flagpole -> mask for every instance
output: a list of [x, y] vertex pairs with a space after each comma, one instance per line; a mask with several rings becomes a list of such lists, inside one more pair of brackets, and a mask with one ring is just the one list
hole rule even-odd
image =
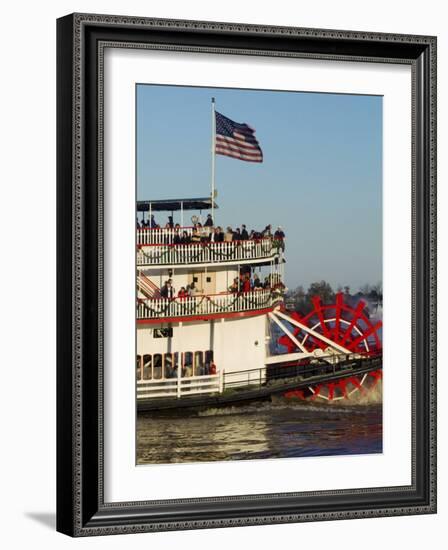
[[215, 99], [216, 98], [212, 97], [211, 102], [212, 129], [211, 150], [211, 156], [212, 154], [211, 163], [211, 213], [214, 225], [215, 225], [214, 214], [214, 209], [215, 187], [215, 155], [216, 127], [215, 104]]

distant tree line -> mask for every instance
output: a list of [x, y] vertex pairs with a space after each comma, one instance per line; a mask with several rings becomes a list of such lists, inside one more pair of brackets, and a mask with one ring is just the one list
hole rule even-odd
[[358, 302], [361, 298], [370, 303], [373, 308], [379, 307], [377, 305], [382, 305], [383, 295], [382, 283], [380, 282], [374, 285], [368, 284], [361, 285], [353, 294], [349, 286], [338, 285], [336, 292], [327, 281], [322, 280], [310, 284], [309, 288], [305, 291], [303, 286], [301, 285], [287, 292], [285, 297], [288, 308], [300, 312], [305, 315], [315, 308], [312, 303], [313, 296], [319, 296], [323, 304], [331, 304], [335, 302], [337, 292], [343, 292], [346, 302]]

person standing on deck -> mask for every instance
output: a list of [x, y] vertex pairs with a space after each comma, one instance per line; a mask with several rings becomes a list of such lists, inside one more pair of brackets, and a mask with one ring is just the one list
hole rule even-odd
[[194, 226], [190, 242], [194, 244], [197, 244], [201, 242], [201, 236], [199, 233], [197, 228], [195, 227]]
[[263, 287], [263, 285], [260, 279], [258, 274], [256, 272], [254, 275], [253, 288], [256, 289], [262, 289]]
[[244, 276], [242, 286], [242, 291], [245, 292], [249, 292], [251, 289], [250, 274], [248, 273], [247, 272]]
[[233, 232], [231, 227], [229, 226], [226, 231], [225, 235], [224, 236], [224, 241], [227, 242], [231, 242], [233, 239]]
[[224, 242], [224, 234], [223, 230], [219, 225], [215, 230], [215, 242]]
[[189, 296], [193, 297], [198, 295], [198, 291], [194, 281], [189, 285]]
[[162, 287], [160, 291], [161, 296], [164, 298], [170, 299], [174, 298], [175, 293], [175, 289], [172, 287], [172, 283], [171, 280], [167, 280]]

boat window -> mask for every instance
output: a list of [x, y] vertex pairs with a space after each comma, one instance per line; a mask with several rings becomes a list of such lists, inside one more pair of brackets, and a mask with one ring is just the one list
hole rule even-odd
[[138, 355], [136, 357], [136, 378], [137, 380], [141, 380], [142, 378], [142, 372], [141, 357], [142, 356]]
[[195, 353], [194, 360], [195, 358], [194, 365], [194, 375], [199, 375], [204, 374], [203, 367], [204, 369], [203, 356], [203, 352], [201, 351], [196, 351]]
[[173, 354], [171, 353], [166, 353], [164, 356], [164, 373], [166, 378], [171, 378], [174, 376], [173, 363]]
[[197, 376], [210, 374], [210, 368], [213, 361], [213, 350], [208, 350], [204, 351], [189, 351], [179, 354], [178, 352], [161, 354], [146, 354], [136, 356], [136, 380], [146, 380], [172, 378], [177, 376], [177, 370], [180, 363], [182, 366], [182, 376]]
[[152, 356], [148, 354], [143, 356], [143, 378], [144, 380], [148, 380], [152, 379]]
[[162, 355], [160, 354], [154, 354], [153, 358], [154, 364], [154, 379], [159, 379], [163, 378], [163, 362]]
[[191, 352], [184, 352], [183, 355], [183, 365], [182, 376], [190, 376], [192, 375], [193, 365], [193, 353]]
[[166, 338], [173, 337], [173, 327], [170, 327], [166, 328], [154, 329], [153, 333], [153, 337], [156, 338]]

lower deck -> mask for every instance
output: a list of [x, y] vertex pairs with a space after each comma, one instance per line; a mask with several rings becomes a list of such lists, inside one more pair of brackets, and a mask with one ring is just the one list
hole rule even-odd
[[246, 383], [241, 378], [236, 381], [234, 376], [223, 373], [187, 378], [183, 378], [154, 382], [153, 391], [148, 390], [148, 385], [142, 384], [137, 386], [137, 405], [138, 411], [161, 411], [182, 408], [203, 408], [229, 405], [267, 399], [274, 395], [283, 395], [291, 392], [311, 390], [311, 387], [328, 383], [335, 383], [349, 377], [357, 377], [362, 381], [370, 374], [382, 370], [382, 357], [360, 359], [343, 361], [337, 364], [331, 365], [323, 361], [304, 366], [289, 366], [282, 370], [279, 366], [257, 371], [240, 371], [240, 376], [246, 375]]
[[[176, 378], [203, 376], [212, 376], [223, 372], [229, 376], [240, 371], [244, 364], [243, 370], [264, 369], [269, 339], [269, 324], [265, 315], [258, 315], [250, 318], [209, 320], [210, 321], [169, 323], [154, 325], [137, 325], [137, 383], [141, 385]], [[235, 350], [238, 350], [238, 357], [235, 361]]]

